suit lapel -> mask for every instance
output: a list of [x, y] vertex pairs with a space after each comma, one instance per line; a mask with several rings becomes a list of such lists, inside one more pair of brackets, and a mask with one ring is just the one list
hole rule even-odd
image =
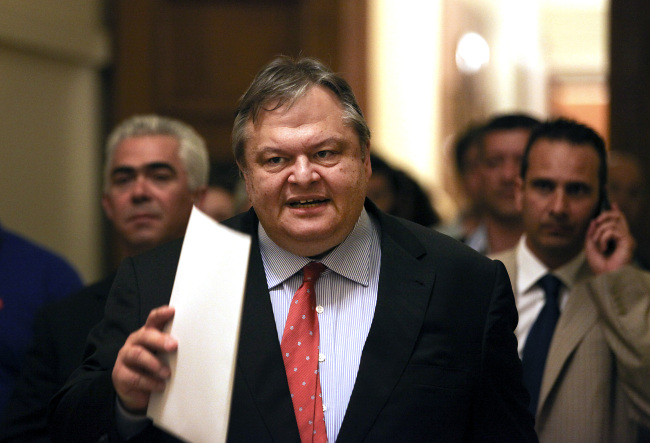
[[299, 441], [299, 435], [288, 386], [280, 345], [277, 338], [275, 322], [257, 236], [257, 219], [253, 215], [252, 220], [248, 217], [243, 220], [248, 222], [237, 228], [252, 235], [252, 240], [244, 304], [242, 314], [241, 328], [237, 359], [238, 371], [255, 403], [256, 408], [262, 418], [274, 441]]
[[547, 398], [554, 385], [558, 382], [562, 369], [571, 355], [588, 332], [598, 320], [598, 314], [594, 305], [589, 299], [589, 295], [584, 280], [590, 275], [586, 262], [581, 269], [575, 285], [571, 292], [566, 305], [560, 317], [550, 346], [540, 392], [540, 398], [539, 411], [542, 411]]
[[424, 249], [413, 235], [393, 221], [379, 215], [382, 227], [381, 264], [377, 304], [372, 324], [362, 354], [358, 373], [350, 400], [338, 438], [339, 442], [350, 441], [361, 441], [368, 433], [399, 379], [408, 361], [420, 331], [431, 295], [435, 275], [431, 269], [424, 269], [418, 258], [425, 253]]
[[[570, 357], [581, 341], [597, 321], [597, 313], [589, 298], [584, 281], [592, 275], [587, 263], [585, 262], [579, 271], [575, 285], [560, 316], [548, 354], [541, 387], [538, 411], [538, 418], [542, 416], [545, 403], [554, 385], [558, 383], [561, 372]], [[502, 261], [506, 267], [510, 276], [513, 289], [516, 295], [517, 268], [515, 248], [493, 257]]]
[[[382, 253], [377, 305], [374, 317], [362, 355], [358, 375], [338, 438], [340, 442], [362, 440], [367, 434], [405, 368], [419, 334], [431, 295], [436, 274], [429, 268], [425, 269], [418, 259], [426, 252], [415, 236], [397, 222], [382, 215], [370, 204], [366, 208], [380, 220], [382, 235]], [[239, 374], [247, 388], [274, 441], [297, 441], [299, 437], [276, 329], [256, 232], [257, 218], [250, 212], [240, 223], [228, 225], [253, 235], [241, 327], [238, 360]]]

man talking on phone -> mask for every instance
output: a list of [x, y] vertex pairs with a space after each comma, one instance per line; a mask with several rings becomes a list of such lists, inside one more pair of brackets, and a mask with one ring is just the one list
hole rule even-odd
[[493, 257], [504, 262], [511, 279], [520, 320], [516, 330], [524, 371], [524, 381], [531, 394], [530, 410], [536, 417], [536, 428], [541, 442], [634, 442], [639, 424], [649, 425], [650, 418], [650, 274], [631, 265], [636, 244], [618, 207], [609, 207], [605, 190], [607, 168], [605, 142], [593, 129], [574, 121], [560, 118], [545, 122], [533, 130], [525, 150], [516, 193], [517, 205], [523, 213], [524, 233], [516, 247]]

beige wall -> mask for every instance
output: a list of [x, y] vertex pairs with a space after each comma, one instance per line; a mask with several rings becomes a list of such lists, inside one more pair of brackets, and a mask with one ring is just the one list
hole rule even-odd
[[102, 0], [67, 0], [63, 2], [44, 0], [1, 0], [0, 5], [0, 104], [2, 111], [0, 122], [0, 221], [4, 227], [22, 234], [65, 256], [80, 272], [85, 281], [89, 282], [101, 277], [101, 214], [99, 204], [98, 170], [101, 159], [100, 118], [101, 114], [99, 69], [108, 62], [108, 37], [101, 24]]

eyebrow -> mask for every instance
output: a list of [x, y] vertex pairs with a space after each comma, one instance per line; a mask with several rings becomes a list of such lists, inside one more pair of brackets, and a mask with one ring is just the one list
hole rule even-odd
[[118, 166], [114, 168], [111, 172], [111, 177], [120, 174], [130, 174], [135, 173], [138, 171], [143, 171], [150, 172], [163, 169], [176, 173], [176, 169], [170, 164], [166, 162], [153, 162], [141, 166], [137, 168], [132, 166]]
[[[332, 136], [322, 140], [308, 146], [311, 149], [318, 149], [324, 146], [328, 145], [332, 145], [341, 146], [345, 145], [345, 139], [342, 137], [336, 137]], [[265, 151], [276, 152], [274, 151], [281, 152], [285, 150], [280, 144], [279, 146], [269, 145], [270, 146], [265, 146], [260, 149]]]

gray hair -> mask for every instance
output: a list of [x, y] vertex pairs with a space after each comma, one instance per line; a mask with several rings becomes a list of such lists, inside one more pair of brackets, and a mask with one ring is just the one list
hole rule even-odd
[[194, 192], [198, 187], [207, 185], [209, 170], [209, 157], [205, 141], [191, 126], [176, 119], [150, 114], [152, 115], [136, 115], [122, 122], [112, 131], [107, 140], [105, 155], [104, 180], [104, 192], [109, 189], [111, 168], [115, 151], [118, 145], [125, 139], [144, 136], [168, 135], [177, 138], [179, 145], [178, 153], [187, 173], [189, 190]]
[[[232, 147], [235, 158], [241, 167], [245, 165], [244, 146], [249, 136], [246, 129], [246, 125], [249, 119], [254, 123], [261, 110], [274, 110], [284, 105], [291, 106], [313, 86], [322, 86], [333, 92], [339, 100], [343, 109], [343, 123], [351, 127], [357, 132], [362, 151], [362, 156], [365, 157], [370, 138], [370, 131], [350, 86], [340, 75], [334, 73], [321, 62], [312, 58], [302, 58], [295, 60], [286, 56], [279, 56], [266, 65], [256, 76], [246, 92], [240, 99], [235, 118], [232, 134]], [[272, 108], [266, 108], [267, 105], [272, 105]]]

